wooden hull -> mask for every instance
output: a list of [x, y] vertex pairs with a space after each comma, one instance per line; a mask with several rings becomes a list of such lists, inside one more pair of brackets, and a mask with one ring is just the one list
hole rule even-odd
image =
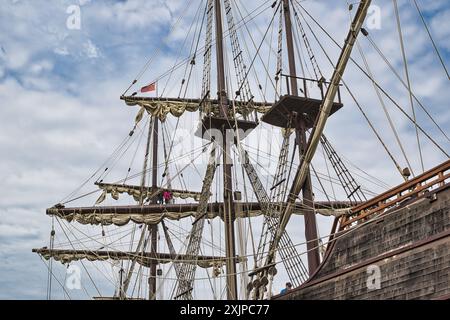
[[[336, 236], [335, 240], [331, 242], [326, 255], [318, 270], [306, 283], [284, 295], [273, 296], [273, 299], [328, 299], [403, 299], [450, 299], [450, 184], [446, 184], [437, 189], [406, 202], [384, 214]], [[378, 283], [376, 277], [378, 270], [380, 275]]]

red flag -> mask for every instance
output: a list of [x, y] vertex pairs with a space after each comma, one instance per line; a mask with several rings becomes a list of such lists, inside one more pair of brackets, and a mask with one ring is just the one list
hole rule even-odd
[[156, 82], [154, 82], [150, 84], [141, 88], [141, 93], [155, 91], [156, 89]]

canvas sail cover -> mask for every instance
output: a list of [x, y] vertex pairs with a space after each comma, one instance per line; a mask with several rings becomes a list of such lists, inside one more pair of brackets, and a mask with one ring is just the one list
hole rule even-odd
[[[144, 109], [150, 114], [157, 117], [162, 121], [164, 121], [169, 113], [175, 117], [181, 117], [186, 111], [191, 112], [197, 112], [200, 108], [200, 103], [197, 101], [191, 101], [187, 99], [184, 101], [173, 100], [169, 99], [165, 100], [161, 100], [157, 99], [153, 100], [147, 100], [131, 97], [124, 97], [125, 103], [130, 106], [140, 106], [142, 111]], [[270, 110], [271, 106], [270, 104], [264, 104], [244, 103], [238, 102], [235, 107], [236, 113], [243, 114], [247, 114], [253, 111], [263, 114]], [[210, 100], [201, 104], [201, 111], [211, 114], [219, 114], [219, 109], [218, 105], [211, 102]]]
[[[202, 268], [219, 267], [225, 264], [227, 258], [223, 257], [203, 256], [197, 256], [195, 260], [189, 260], [188, 256], [183, 254], [173, 255], [166, 253], [158, 253], [152, 254], [148, 252], [140, 253], [118, 251], [80, 250], [65, 250], [41, 248], [32, 250], [37, 253], [47, 260], [52, 258], [65, 264], [85, 259], [91, 261], [122, 260], [136, 260], [136, 262], [146, 267], [150, 267], [153, 261], [155, 260], [159, 263], [164, 264], [176, 261], [187, 263], [195, 263], [198, 267]], [[237, 261], [242, 262], [247, 259], [244, 257], [237, 257]]]

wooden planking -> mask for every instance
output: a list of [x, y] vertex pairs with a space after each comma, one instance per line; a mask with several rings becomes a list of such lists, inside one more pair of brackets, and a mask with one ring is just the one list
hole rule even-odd
[[340, 226], [340, 230], [342, 230], [351, 224], [359, 220], [367, 218], [372, 215], [380, 212], [387, 208], [397, 205], [402, 201], [410, 197], [416, 196], [432, 187], [443, 186], [450, 177], [450, 173], [446, 173], [450, 168], [450, 159], [440, 165], [420, 175], [415, 178], [381, 194], [357, 206], [352, 209], [353, 217], [348, 217], [342, 220]]
[[[393, 212], [382, 217], [377, 221], [373, 221], [357, 229], [351, 229], [345, 233], [337, 236], [328, 256], [317, 273], [306, 283], [285, 296], [278, 296], [274, 299], [430, 299], [438, 298], [450, 294], [450, 188], [443, 187], [435, 192], [436, 196], [423, 197]], [[369, 264], [375, 264], [381, 268], [382, 276], [382, 290], [368, 291], [366, 284], [367, 276], [366, 269]]]

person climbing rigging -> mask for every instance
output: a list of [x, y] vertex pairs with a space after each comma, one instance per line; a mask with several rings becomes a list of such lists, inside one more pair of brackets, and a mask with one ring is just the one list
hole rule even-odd
[[169, 202], [172, 198], [172, 193], [169, 191], [164, 191], [163, 196], [165, 204], [168, 204]]

